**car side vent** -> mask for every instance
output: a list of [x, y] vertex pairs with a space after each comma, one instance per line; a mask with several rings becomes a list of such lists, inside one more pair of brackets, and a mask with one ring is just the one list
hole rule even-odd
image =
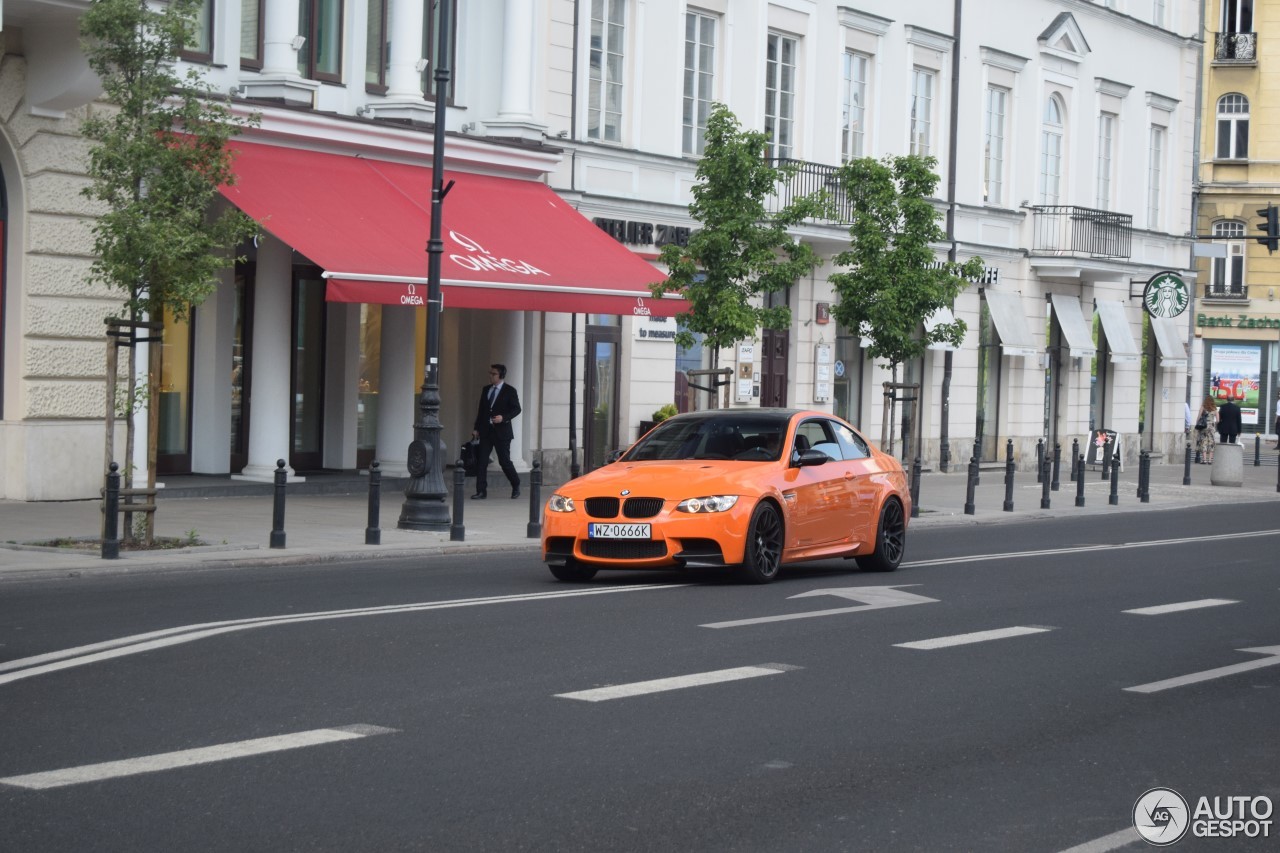
[[585, 504], [586, 513], [589, 517], [613, 519], [618, 516], [620, 504], [619, 498], [613, 497], [594, 497], [586, 499]]
[[632, 497], [627, 499], [623, 505], [623, 515], [627, 518], [638, 519], [655, 517], [661, 510], [664, 502], [662, 498]]

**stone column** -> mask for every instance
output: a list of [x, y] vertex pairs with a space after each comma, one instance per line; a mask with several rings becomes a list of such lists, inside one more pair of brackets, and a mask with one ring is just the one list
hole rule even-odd
[[297, 52], [292, 45], [294, 37], [302, 34], [298, 33], [299, 15], [299, 0], [264, 0], [263, 37], [263, 65], [262, 74], [267, 75], [298, 75]]
[[388, 100], [425, 102], [422, 92], [422, 76], [417, 64], [431, 49], [423, 44], [424, 21], [424, 3], [420, 0], [390, 0], [388, 14], [388, 31], [390, 35], [390, 59], [387, 78], [387, 96]]
[[498, 116], [484, 122], [486, 135], [540, 141], [547, 126], [535, 120], [534, 112], [535, 70], [539, 66], [535, 63], [538, 13], [543, 5], [539, 0], [505, 0], [503, 11], [503, 27], [501, 57], [502, 67]]
[[271, 236], [264, 234], [260, 237], [254, 297], [248, 461], [241, 475], [233, 475], [233, 479], [273, 482], [277, 459], [285, 459], [290, 481], [301, 481], [288, 466], [292, 409], [290, 365], [293, 334], [291, 321], [292, 259], [290, 248]]

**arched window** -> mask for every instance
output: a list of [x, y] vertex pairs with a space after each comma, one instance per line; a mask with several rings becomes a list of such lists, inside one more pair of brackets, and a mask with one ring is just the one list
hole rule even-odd
[[1243, 297], [1245, 292], [1243, 275], [1246, 243], [1245, 239], [1246, 229], [1245, 223], [1234, 220], [1226, 220], [1213, 223], [1212, 231], [1216, 244], [1225, 245], [1227, 254], [1225, 258], [1213, 258], [1209, 286], [1209, 295], [1223, 297]]
[[1217, 106], [1217, 136], [1215, 157], [1219, 159], [1248, 159], [1249, 119], [1249, 103], [1246, 97], [1238, 93], [1230, 93], [1219, 98]]
[[1064, 110], [1058, 95], [1051, 95], [1046, 101], [1042, 124], [1042, 130], [1039, 188], [1040, 204], [1055, 205], [1060, 204], [1063, 168]]

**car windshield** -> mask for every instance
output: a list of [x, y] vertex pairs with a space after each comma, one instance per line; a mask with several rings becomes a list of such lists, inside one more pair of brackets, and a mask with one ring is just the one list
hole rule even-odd
[[734, 414], [722, 414], [686, 418], [679, 417], [663, 422], [645, 436], [623, 457], [623, 461], [676, 460], [728, 460], [766, 462], [779, 459], [788, 421], [786, 417], [771, 417]]

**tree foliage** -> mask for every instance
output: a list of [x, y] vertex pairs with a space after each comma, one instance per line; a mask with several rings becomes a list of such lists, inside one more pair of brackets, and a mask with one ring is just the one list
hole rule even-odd
[[107, 106], [95, 105], [81, 130], [92, 143], [88, 171], [92, 182], [82, 192], [106, 207], [93, 225], [96, 259], [91, 270], [93, 279], [126, 292], [126, 317], [160, 319], [166, 307], [179, 319], [214, 290], [216, 273], [235, 261], [228, 250], [254, 233], [253, 222], [233, 208], [212, 216], [209, 209], [220, 185], [234, 181], [226, 141], [252, 120], [236, 118], [225, 104], [210, 98], [213, 93], [196, 68], [180, 76], [174, 65], [184, 44], [191, 42], [200, 0], [172, 0], [155, 8], [145, 0], [93, 0], [80, 23], [88, 62], [102, 82]]
[[666, 245], [660, 254], [670, 273], [667, 279], [651, 286], [653, 294], [680, 293], [691, 306], [675, 339], [681, 347], [695, 346], [694, 332], [703, 335], [703, 344], [711, 348], [714, 363], [720, 349], [754, 337], [758, 328], [780, 329], [790, 326], [790, 309], [783, 307], [768, 308], [753, 303], [753, 298], [788, 287], [817, 267], [818, 259], [811, 247], [790, 236], [787, 228], [820, 211], [818, 199], [801, 198], [773, 214], [767, 212], [766, 201], [791, 174], [790, 168], [775, 166], [765, 158], [770, 142], [764, 133], [742, 130], [734, 114], [725, 105], [715, 104], [709, 116], [705, 136], [705, 152], [698, 165], [690, 216], [702, 226], [691, 234], [686, 246]]
[[867, 354], [896, 366], [922, 355], [930, 344], [944, 342], [959, 347], [967, 326], [962, 320], [937, 325], [931, 330], [922, 330], [924, 320], [940, 308], [949, 307], [966, 286], [966, 279], [974, 280], [982, 274], [983, 262], [976, 256], [963, 264], [937, 261], [932, 245], [945, 239], [938, 212], [930, 201], [938, 182], [935, 158], [906, 155], [851, 160], [840, 168], [837, 182], [854, 202], [850, 247], [832, 258], [839, 270], [829, 277], [838, 298], [831, 312], [846, 329], [857, 330], [872, 341]]

